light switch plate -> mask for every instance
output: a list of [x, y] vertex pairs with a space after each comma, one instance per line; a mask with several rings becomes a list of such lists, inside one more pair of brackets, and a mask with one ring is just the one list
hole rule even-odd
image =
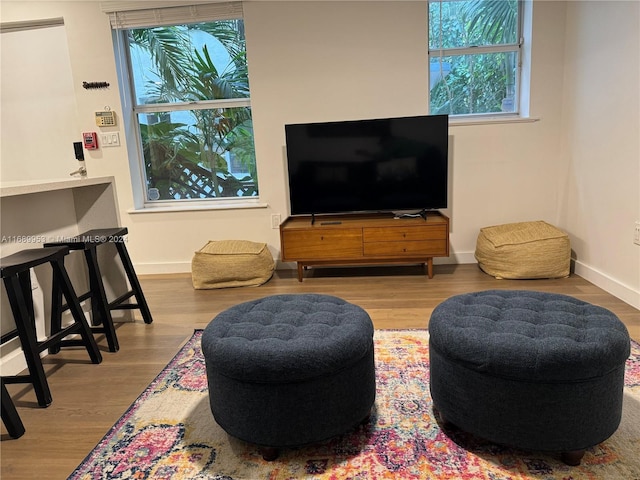
[[101, 141], [100, 146], [103, 147], [116, 147], [120, 146], [120, 141], [119, 132], [111, 132], [107, 133], [101, 133], [100, 136]]

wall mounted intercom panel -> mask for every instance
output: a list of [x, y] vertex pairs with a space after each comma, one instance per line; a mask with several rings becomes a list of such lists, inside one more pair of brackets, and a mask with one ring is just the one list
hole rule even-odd
[[100, 127], [105, 127], [116, 126], [117, 124], [115, 112], [111, 111], [99, 111], [95, 113], [95, 117], [96, 125]]

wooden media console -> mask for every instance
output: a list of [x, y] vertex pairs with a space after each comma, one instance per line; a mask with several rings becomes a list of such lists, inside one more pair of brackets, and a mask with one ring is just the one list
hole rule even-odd
[[449, 257], [449, 218], [439, 212], [427, 212], [425, 217], [408, 217], [396, 218], [391, 214], [333, 215], [316, 217], [314, 222], [311, 216], [299, 217], [289, 217], [280, 227], [282, 262], [297, 262], [298, 281], [303, 281], [303, 270], [309, 266], [372, 265], [399, 264], [426, 264], [428, 277], [433, 278], [433, 257]]

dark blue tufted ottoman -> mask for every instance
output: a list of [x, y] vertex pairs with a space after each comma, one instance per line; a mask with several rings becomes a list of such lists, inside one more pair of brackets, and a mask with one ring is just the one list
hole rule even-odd
[[317, 442], [344, 433], [368, 418], [375, 399], [375, 382], [373, 328], [369, 315], [360, 307], [333, 296], [310, 294], [296, 295], [276, 295], [236, 305], [215, 317], [203, 332], [202, 345], [206, 366], [211, 410], [216, 421], [229, 435], [260, 446], [264, 459], [271, 460], [277, 457], [278, 448], [297, 446]]
[[503, 291], [493, 290], [454, 296], [435, 307], [430, 320], [430, 385], [434, 406], [443, 420], [479, 437], [501, 444], [528, 450], [559, 452], [563, 461], [570, 465], [578, 465], [586, 449], [605, 440], [615, 432], [621, 420], [625, 361], [630, 353], [630, 339], [625, 326], [612, 312], [568, 296], [530, 291]]

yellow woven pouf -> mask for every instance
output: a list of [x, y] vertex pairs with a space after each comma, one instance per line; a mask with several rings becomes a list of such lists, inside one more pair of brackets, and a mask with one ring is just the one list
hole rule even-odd
[[202, 248], [196, 252], [192, 260], [192, 280], [194, 289], [208, 289], [243, 286], [256, 286], [261, 285], [269, 280], [273, 274], [275, 266], [273, 257], [266, 244], [243, 240], [223, 240], [221, 241], [210, 241]]
[[477, 241], [475, 256], [481, 269], [485, 272], [497, 278], [513, 279], [557, 278], [568, 277], [570, 270], [570, 243], [568, 235], [558, 228], [543, 221], [530, 221], [486, 227], [481, 229]]

